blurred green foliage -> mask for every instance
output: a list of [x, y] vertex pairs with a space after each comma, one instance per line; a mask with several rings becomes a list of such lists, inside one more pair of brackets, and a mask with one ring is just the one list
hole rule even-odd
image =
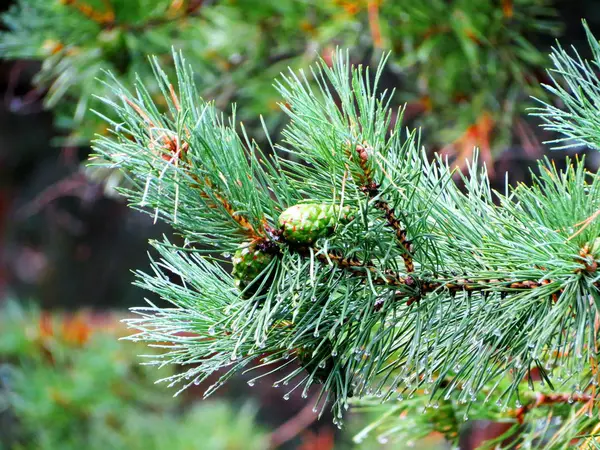
[[267, 434], [255, 421], [255, 410], [250, 404], [237, 409], [223, 401], [214, 401], [188, 406], [164, 387], [154, 385], [155, 370], [139, 364], [138, 353], [151, 351], [133, 343], [119, 342], [117, 338], [124, 331], [115, 324], [115, 317], [98, 317], [82, 314], [70, 316], [51, 315], [33, 310], [25, 310], [10, 302], [0, 313], [0, 448], [13, 450], [126, 449], [162, 449], [261, 450], [267, 447]]
[[146, 55], [159, 55], [163, 68], [170, 67], [171, 47], [182, 51], [194, 69], [203, 95], [214, 100], [219, 108], [227, 111], [233, 101], [239, 104], [238, 118], [249, 123], [255, 136], [261, 137], [262, 130], [255, 118], [261, 113], [272, 131], [283, 122], [272, 80], [290, 67], [295, 70], [305, 68], [319, 56], [328, 59], [336, 46], [349, 48], [354, 62], [369, 64], [388, 51], [393, 55], [383, 80], [384, 88], [397, 89], [396, 104], [408, 103], [409, 115], [426, 128], [427, 141], [438, 148], [444, 145], [459, 158], [476, 145], [481, 146], [484, 159], [497, 144], [510, 144], [515, 122], [529, 102], [529, 94], [539, 94], [538, 85], [548, 58], [539, 43], [559, 34], [560, 26], [552, 0], [429, 0], [418, 2], [411, 0], [283, 0], [275, 2], [252, 0], [20, 0], [3, 18], [8, 31], [0, 35], [0, 57], [38, 59], [42, 64], [35, 80], [36, 85], [47, 90], [45, 105], [56, 110], [57, 124], [70, 130], [70, 142], [87, 143], [95, 134], [105, 132], [104, 123], [87, 111], [91, 108], [112, 115], [94, 96], [107, 96], [108, 92], [96, 78], [103, 78], [102, 70], [110, 70], [128, 87], [138, 75], [158, 101], [161, 95], [146, 63]]

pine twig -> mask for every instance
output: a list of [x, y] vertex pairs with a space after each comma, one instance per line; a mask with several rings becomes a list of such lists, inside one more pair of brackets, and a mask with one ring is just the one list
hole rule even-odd
[[190, 18], [198, 15], [203, 2], [201, 1], [195, 1], [190, 4], [183, 12], [174, 16], [157, 18], [141, 24], [120, 24], [119, 27], [125, 31], [134, 32], [138, 32], [147, 31], [152, 29], [158, 27]]
[[[446, 289], [452, 294], [463, 292], [471, 293], [473, 292], [490, 291], [491, 286], [501, 284], [506, 292], [510, 290], [517, 290], [536, 289], [549, 283], [543, 282], [539, 282], [531, 280], [518, 281], [502, 280], [480, 280], [478, 281], [466, 279], [449, 282], [416, 280], [412, 276], [408, 276], [403, 279], [406, 286], [415, 286], [416, 292], [396, 291], [395, 300], [402, 299], [406, 299], [407, 306], [419, 301], [424, 296], [439, 289]], [[377, 300], [374, 305], [374, 310], [379, 311], [383, 306], [383, 301]]]
[[273, 431], [270, 437], [270, 448], [274, 449], [279, 447], [294, 438], [318, 419], [318, 414], [313, 411], [317, 398], [313, 398], [293, 417]]
[[368, 10], [369, 26], [374, 47], [380, 49], [383, 47], [381, 29], [379, 15], [379, 5], [377, 0], [369, 0], [368, 5]]
[[[203, 185], [197, 177], [193, 177], [196, 183], [190, 186], [199, 188], [201, 197], [208, 201], [215, 200], [218, 202], [208, 206], [215, 208], [221, 206], [233, 220], [239, 225], [242, 230], [249, 238], [254, 239], [259, 238], [262, 233], [257, 232], [247, 217], [238, 213], [230, 202], [221, 194], [215, 189], [213, 183], [206, 177]], [[202, 187], [205, 186], [210, 190], [210, 194]]]
[[539, 407], [562, 403], [571, 403], [575, 402], [580, 403], [587, 403], [591, 401], [593, 397], [588, 394], [575, 394], [575, 395], [564, 393], [547, 394], [537, 393], [536, 398], [534, 401], [522, 406], [515, 411], [514, 415], [519, 424], [523, 424], [526, 414], [532, 410]]
[[327, 255], [320, 253], [316, 256], [318, 260], [327, 265], [331, 262], [338, 267], [342, 269], [347, 270], [356, 275], [363, 276], [368, 272], [374, 275], [373, 281], [377, 284], [383, 284], [395, 286], [401, 286], [405, 285], [410, 284], [411, 277], [403, 277], [391, 270], [387, 269], [381, 273], [372, 262], [364, 262], [354, 258], [349, 258], [339, 254], [330, 252]]
[[101, 25], [106, 26], [114, 25], [115, 21], [115, 15], [113, 10], [109, 8], [107, 11], [103, 12], [95, 10], [92, 6], [86, 3], [76, 0], [60, 0], [61, 4], [67, 6], [71, 6], [81, 13], [85, 17]]
[[[251, 239], [258, 239], [263, 233], [258, 232], [253, 226], [247, 217], [237, 212], [230, 201], [221, 193], [215, 187], [211, 180], [206, 176], [203, 181], [195, 174], [190, 170], [191, 166], [191, 162], [188, 158], [188, 153], [189, 145], [176, 136], [171, 136], [163, 131], [160, 136], [162, 142], [161, 151], [156, 152], [166, 161], [177, 166], [181, 162], [187, 171], [189, 176], [195, 181], [189, 186], [198, 189], [201, 197], [207, 201], [212, 208], [222, 207], [227, 213], [240, 227], [243, 233]], [[138, 105], [126, 96], [121, 97], [142, 119], [148, 125], [148, 135], [152, 141], [153, 139], [152, 129], [159, 129], [150, 118], [148, 114]], [[169, 91], [175, 108], [180, 111], [180, 104], [172, 86], [173, 85], [169, 85]], [[151, 141], [150, 146], [150, 150], [155, 150], [154, 145]]]
[[378, 209], [383, 212], [388, 225], [393, 229], [397, 239], [403, 248], [402, 256], [407, 274], [414, 272], [414, 263], [412, 257], [413, 246], [410, 240], [408, 240], [406, 231], [399, 220], [395, 215], [394, 209], [384, 200], [378, 197], [380, 193], [378, 184], [373, 179], [372, 169], [369, 164], [369, 148], [362, 145], [357, 145], [355, 149], [358, 159], [358, 163], [363, 173], [358, 176], [362, 183], [361, 189], [372, 199], [376, 199], [374, 205]]
[[375, 207], [383, 212], [388, 224], [394, 231], [397, 239], [404, 249], [402, 256], [406, 270], [409, 273], [414, 272], [414, 263], [411, 255], [413, 250], [412, 242], [407, 238], [407, 234], [399, 219], [395, 216], [395, 212], [386, 201], [376, 200]]

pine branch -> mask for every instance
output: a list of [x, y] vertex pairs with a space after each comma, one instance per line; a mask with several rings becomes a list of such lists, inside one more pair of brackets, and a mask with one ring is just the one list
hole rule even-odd
[[584, 60], [574, 48], [571, 49], [572, 55], [565, 49], [559, 45], [552, 50], [551, 58], [554, 68], [548, 71], [552, 83], [543, 85], [546, 90], [552, 94], [554, 100], [560, 100], [565, 106], [559, 108], [550, 103], [537, 99], [542, 106], [534, 110], [534, 114], [543, 120], [545, 129], [559, 134], [558, 138], [548, 142], [559, 148], [569, 148], [580, 145], [584, 145], [600, 150], [600, 120], [597, 116], [597, 103], [600, 96], [600, 80], [597, 74], [598, 65], [600, 61], [600, 45], [597, 40], [592, 34], [585, 20], [583, 24], [594, 59], [593, 61]]
[[515, 411], [514, 415], [519, 424], [523, 424], [525, 420], [525, 415], [532, 410], [539, 407], [557, 404], [590, 403], [593, 399], [592, 395], [584, 394], [575, 394], [577, 395], [562, 393], [545, 394], [539, 393], [536, 396], [535, 400], [522, 406]]
[[112, 25], [129, 32], [145, 32], [170, 24], [179, 24], [185, 20], [199, 15], [202, 6], [204, 2], [203, 0], [195, 0], [190, 2], [181, 12], [172, 13], [168, 16], [149, 20], [143, 23], [135, 24], [126, 23], [112, 24]]
[[107, 1], [107, 6], [106, 11], [98, 11], [92, 6], [80, 0], [60, 0], [60, 4], [74, 8], [86, 18], [91, 20], [105, 27], [113, 26], [115, 21], [115, 14]]
[[[330, 405], [339, 423], [351, 398], [375, 394], [386, 400], [399, 395], [430, 396], [432, 402], [453, 398], [468, 411], [486, 394], [505, 405], [520, 403], [526, 377], [535, 369], [550, 386], [556, 374], [585, 389], [598, 375], [589, 366], [596, 359], [599, 243], [600, 224], [592, 220], [576, 235], [574, 228], [600, 209], [600, 177], [585, 170], [583, 162], [569, 163], [564, 173], [544, 161], [531, 186], [519, 186], [506, 194], [492, 192], [486, 172], [477, 168], [476, 159], [460, 177], [441, 157], [431, 162], [421, 150], [417, 133], [403, 133], [399, 121], [392, 126], [389, 96], [375, 92], [382, 65], [371, 78], [367, 69], [350, 67], [347, 55], [337, 53], [331, 66], [323, 62], [312, 72], [315, 90], [304, 75], [291, 72], [276, 84], [290, 122], [283, 132], [284, 142], [268, 155], [229, 122], [198, 96], [189, 67], [176, 55], [176, 84], [154, 63], [155, 74], [166, 106], [163, 110], [140, 82], [134, 94], [112, 80], [111, 85], [119, 101], [105, 100], [119, 117], [110, 121], [114, 136], [99, 138], [95, 147], [107, 162], [130, 173], [133, 188], [123, 192], [134, 205], [172, 223], [187, 241], [184, 247], [155, 243], [161, 259], [153, 263], [154, 275], [140, 275], [140, 284], [175, 305], [168, 310], [151, 305], [129, 323], [145, 341], [172, 343], [158, 363], [185, 365], [190, 369], [167, 381], [187, 385], [200, 382], [218, 371], [222, 375], [207, 395], [241, 370], [255, 373], [252, 384], [264, 377], [251, 364], [281, 375], [277, 383], [290, 386], [285, 396], [299, 390], [305, 396], [312, 385], [320, 384], [317, 406]], [[206, 251], [235, 252], [231, 275], [222, 270]]]
[[396, 218], [394, 209], [385, 201], [381, 199], [378, 185], [373, 179], [373, 170], [370, 166], [369, 157], [369, 148], [359, 144], [355, 148], [355, 152], [358, 157], [358, 163], [362, 172], [357, 178], [361, 184], [360, 189], [374, 201], [374, 206], [384, 213], [385, 218], [388, 224], [394, 231], [399, 242], [404, 249], [403, 258], [406, 271], [408, 273], [414, 272], [414, 265], [411, 254], [413, 250], [412, 244], [407, 238], [407, 234], [400, 221]]

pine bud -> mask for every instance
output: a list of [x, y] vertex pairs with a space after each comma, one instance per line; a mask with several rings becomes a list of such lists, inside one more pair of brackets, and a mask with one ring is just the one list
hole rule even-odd
[[272, 254], [262, 251], [258, 246], [256, 241], [242, 246], [237, 250], [232, 259], [233, 265], [232, 275], [235, 280], [235, 285], [248, 296], [255, 294], [262, 282], [256, 279], [266, 268], [273, 258]]
[[279, 218], [279, 224], [282, 230], [284, 238], [289, 242], [297, 244], [311, 244], [320, 238], [328, 236], [332, 234], [336, 223], [347, 223], [350, 219], [350, 207], [345, 207], [341, 208], [336, 205], [308, 203], [306, 204], [297, 204], [283, 211]]

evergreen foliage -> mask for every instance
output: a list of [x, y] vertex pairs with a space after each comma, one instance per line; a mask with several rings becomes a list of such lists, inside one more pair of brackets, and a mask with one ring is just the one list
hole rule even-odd
[[[427, 159], [416, 132], [403, 130], [390, 106], [393, 93], [376, 90], [386, 62], [384, 58], [375, 71], [350, 65], [348, 53], [336, 52], [329, 63], [321, 60], [309, 73], [290, 71], [276, 82], [283, 112], [289, 117], [280, 142], [264, 153], [232, 116], [227, 118], [199, 96], [192, 70], [179, 53], [174, 54], [176, 78], [169, 78], [155, 57], [152, 67], [164, 99], [157, 103], [142, 82], [131, 91], [114, 77], [108, 83], [115, 95], [105, 99], [112, 133], [94, 142], [99, 156], [131, 176], [131, 188], [121, 190], [132, 205], [171, 223], [186, 241], [180, 246], [166, 240], [151, 243], [158, 255], [152, 262], [153, 273], [138, 273], [137, 284], [171, 303], [170, 308], [153, 304], [135, 310], [139, 317], [126, 321], [137, 333], [131, 337], [165, 349], [148, 364], [181, 366], [183, 370], [164, 380], [183, 389], [219, 373], [219, 380], [205, 391], [208, 396], [235, 374], [266, 367], [281, 376], [284, 399], [295, 393], [305, 396], [312, 385], [321, 386], [315, 410], [333, 409], [338, 424], [351, 402], [385, 410], [381, 420], [373, 425], [384, 439], [417, 437], [435, 429], [456, 442], [460, 424], [470, 417], [512, 421], [515, 425], [497, 443], [512, 434], [507, 446], [567, 447], [574, 437], [596, 432], [597, 346], [599, 288], [600, 232], [600, 182], [597, 174], [587, 172], [581, 160], [569, 161], [566, 171], [558, 171], [550, 160], [541, 161], [531, 184], [496, 193], [490, 187], [485, 167], [472, 159], [465, 174], [457, 172], [443, 158]], [[311, 211], [353, 211], [347, 218], [326, 218], [332, 231], [301, 242], [286, 236], [282, 212], [303, 207]], [[230, 274], [231, 253], [242, 247], [272, 255], [253, 275], [250, 289], [239, 290]], [[548, 106], [547, 120], [569, 128], [576, 137], [594, 135], [588, 124], [556, 113]], [[579, 96], [555, 87], [565, 101]], [[312, 226], [319, 217], [311, 212], [302, 219]], [[593, 81], [582, 77], [580, 84], [593, 87]], [[264, 370], [248, 383], [261, 381]]]
[[221, 399], [194, 405], [185, 405], [183, 399], [175, 399], [166, 388], [154, 385], [154, 368], [140, 367], [136, 355], [142, 350], [141, 345], [123, 345], [117, 339], [126, 331], [112, 316], [94, 317], [86, 313], [78, 313], [70, 316], [39, 311], [33, 308], [23, 308], [11, 301], [0, 308], [0, 430], [0, 450], [78, 450], [82, 449], [149, 450], [173, 449], [260, 450], [268, 447], [268, 435], [255, 419], [256, 410], [249, 404], [236, 408]]
[[156, 102], [161, 102], [161, 96], [146, 63], [146, 54], [157, 55], [165, 69], [172, 67], [170, 47], [182, 50], [195, 70], [197, 82], [204, 97], [215, 100], [218, 108], [224, 111], [233, 100], [241, 105], [242, 118], [259, 138], [258, 114], [264, 114], [270, 129], [277, 129], [283, 121], [271, 83], [287, 67], [307, 69], [319, 53], [327, 58], [333, 45], [349, 48], [354, 61], [375, 62], [383, 51], [392, 51], [391, 62], [385, 69], [386, 85], [403, 87], [393, 100], [397, 104], [408, 101], [420, 124], [426, 127], [428, 143], [440, 146], [452, 143], [446, 150], [454, 154], [461, 165], [465, 156], [470, 156], [474, 145], [481, 145], [483, 158], [489, 162], [492, 148], [501, 148], [510, 142], [512, 125], [518, 120], [532, 93], [539, 95], [537, 77], [547, 62], [538, 42], [561, 31], [551, 0], [463, 0], [391, 1], [369, 0], [282, 1], [242, 0], [203, 1], [199, 0], [21, 0], [2, 18], [8, 30], [0, 35], [0, 51], [3, 57], [40, 60], [41, 67], [34, 81], [37, 89], [46, 90], [45, 104], [56, 111], [57, 124], [70, 132], [69, 143], [85, 144], [97, 133], [105, 133], [105, 124], [86, 111], [103, 107], [92, 95], [110, 95], [96, 80], [102, 68], [109, 69], [130, 90], [137, 73]]

